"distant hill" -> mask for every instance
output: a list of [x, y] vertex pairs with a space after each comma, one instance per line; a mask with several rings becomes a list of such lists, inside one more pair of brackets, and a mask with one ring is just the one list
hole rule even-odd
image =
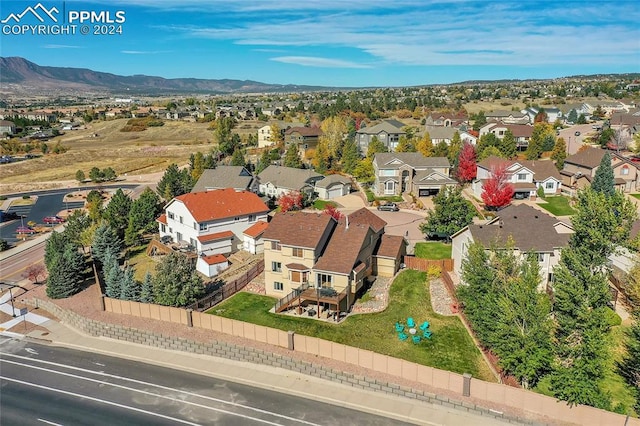
[[154, 76], [139, 75], [125, 76], [95, 71], [83, 68], [74, 68], [41, 66], [20, 57], [0, 57], [0, 86], [15, 85], [30, 91], [41, 90], [58, 90], [56, 91], [86, 89], [121, 93], [125, 91], [132, 93], [212, 93], [216, 94], [233, 93], [295, 92], [308, 91], [331, 90], [335, 88], [316, 86], [284, 85], [263, 83], [249, 80], [180, 78], [170, 79]]

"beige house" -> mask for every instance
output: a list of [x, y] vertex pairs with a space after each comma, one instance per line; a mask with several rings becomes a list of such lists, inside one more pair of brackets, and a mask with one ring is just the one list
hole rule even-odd
[[[603, 157], [607, 151], [599, 148], [590, 148], [570, 156], [565, 159], [563, 170], [560, 172], [562, 179], [562, 192], [570, 196], [575, 196], [578, 190], [590, 185], [601, 162]], [[636, 164], [628, 159], [614, 152], [609, 151], [610, 153], [616, 188], [624, 192], [632, 192], [637, 190], [640, 186], [640, 172]]]
[[276, 313], [291, 308], [316, 304], [318, 316], [323, 311], [347, 312], [355, 300], [357, 294], [364, 286], [369, 278], [377, 272], [385, 276], [392, 276], [399, 269], [402, 257], [406, 251], [406, 242], [402, 236], [383, 236], [386, 223], [369, 210], [363, 208], [338, 221], [329, 215], [303, 212], [291, 212], [275, 215], [264, 234], [265, 287], [266, 294], [281, 299], [276, 306]]
[[516, 254], [523, 257], [529, 253], [536, 255], [540, 266], [541, 280], [539, 290], [545, 290], [549, 284], [553, 282], [553, 270], [558, 265], [562, 248], [566, 247], [573, 230], [570, 225], [557, 219], [530, 206], [522, 204], [509, 206], [499, 212], [499, 216], [483, 224], [471, 224], [452, 235], [452, 255], [454, 263], [454, 271], [458, 276], [462, 276], [462, 264], [467, 256], [469, 246], [475, 242], [481, 243], [488, 251], [492, 246], [498, 249], [506, 247], [506, 243], [510, 238], [513, 242]]

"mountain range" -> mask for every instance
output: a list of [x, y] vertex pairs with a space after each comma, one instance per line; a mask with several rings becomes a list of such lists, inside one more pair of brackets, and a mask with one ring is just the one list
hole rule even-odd
[[214, 94], [237, 93], [296, 92], [307, 91], [330, 90], [334, 88], [315, 86], [271, 84], [248, 80], [183, 78], [167, 79], [162, 77], [141, 75], [124, 76], [81, 68], [75, 68], [44, 66], [39, 65], [20, 57], [0, 57], [0, 87], [6, 90], [9, 86], [32, 92], [40, 90], [45, 91], [88, 90], [93, 91], [139, 93], [149, 94], [164, 93], [209, 93]]

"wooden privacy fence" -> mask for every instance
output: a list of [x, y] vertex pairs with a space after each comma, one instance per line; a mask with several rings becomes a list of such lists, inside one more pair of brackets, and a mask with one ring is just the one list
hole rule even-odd
[[404, 258], [404, 262], [407, 268], [426, 272], [431, 267], [439, 267], [443, 271], [453, 271], [453, 259], [446, 259], [434, 260], [428, 259], [418, 258], [414, 256], [406, 255]]
[[116, 299], [104, 298], [105, 311], [171, 322], [221, 333], [285, 348], [295, 352], [317, 356], [349, 364], [440, 389], [457, 393], [461, 398], [468, 397], [493, 405], [506, 406], [563, 422], [573, 424], [616, 425], [640, 426], [638, 419], [627, 419], [622, 415], [583, 405], [570, 406], [551, 397], [520, 388], [509, 387], [502, 384], [486, 382], [469, 376], [442, 370], [362, 349], [313, 337], [244, 322], [180, 308], [153, 305]]
[[186, 308], [196, 311], [205, 311], [216, 305], [239, 291], [264, 270], [264, 262], [259, 262], [240, 276], [233, 280], [225, 283], [218, 287], [210, 294], [199, 300]]

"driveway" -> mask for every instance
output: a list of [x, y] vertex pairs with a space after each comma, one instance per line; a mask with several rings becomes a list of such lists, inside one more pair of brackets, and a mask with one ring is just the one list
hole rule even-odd
[[331, 200], [337, 203], [340, 211], [347, 213], [357, 210], [365, 206], [365, 204], [358, 192], [355, 192], [350, 194], [343, 196], [331, 199]]
[[[575, 125], [565, 129], [560, 130], [559, 137], [562, 137], [565, 141], [567, 145], [567, 150], [569, 155], [577, 153], [579, 149], [584, 145], [583, 141], [589, 134], [597, 132], [592, 128], [592, 124], [583, 124], [581, 125]], [[580, 136], [576, 136], [576, 132], [580, 132]]]
[[410, 244], [407, 248], [407, 252], [413, 254], [415, 243], [424, 241], [425, 239], [424, 234], [419, 230], [419, 225], [425, 221], [424, 213], [418, 213], [407, 210], [403, 210], [396, 212], [379, 211], [374, 208], [370, 208], [371, 211], [388, 223], [385, 229], [385, 234], [401, 236], [405, 237]]

